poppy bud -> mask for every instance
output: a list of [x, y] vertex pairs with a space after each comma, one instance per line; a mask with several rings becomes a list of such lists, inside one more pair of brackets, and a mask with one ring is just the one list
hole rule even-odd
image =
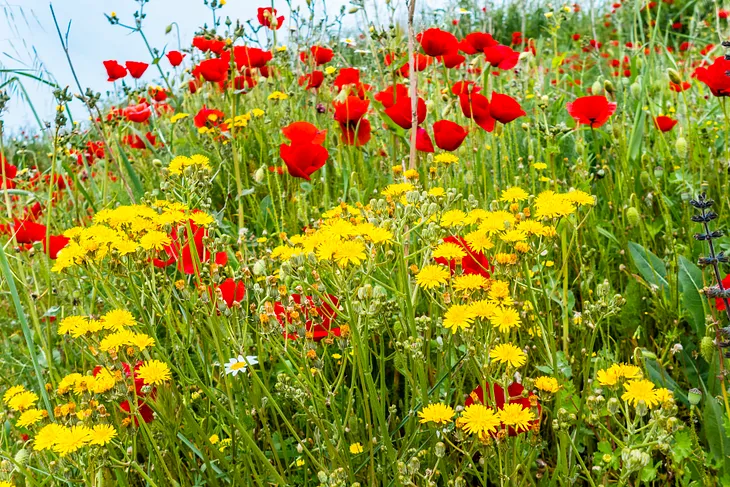
[[644, 171], [642, 171], [640, 175], [640, 180], [642, 184], [642, 186], [646, 187], [650, 185], [650, 176], [648, 172]]
[[602, 86], [601, 84], [597, 79], [593, 84], [591, 88], [591, 94], [594, 95], [600, 95], [602, 91]]
[[710, 363], [714, 355], [716, 350], [714, 341], [710, 336], [706, 336], [701, 339], [700, 345], [700, 352], [702, 357], [709, 363]]
[[166, 28], [165, 30], [165, 34], [169, 34], [171, 32], [172, 28], [172, 24], [169, 24]]
[[631, 84], [630, 89], [631, 93], [633, 97], [637, 98], [640, 96], [641, 92], [641, 85], [636, 82]]
[[629, 222], [632, 226], [638, 226], [640, 223], [641, 217], [639, 212], [637, 208], [632, 206], [627, 209], [626, 215]]
[[671, 68], [667, 69], [667, 74], [671, 82], [676, 84], [681, 85], [682, 81], [681, 77], [677, 71]]
[[675, 148], [677, 152], [678, 155], [683, 158], [686, 157], [687, 153], [687, 143], [686, 139], [680, 136], [681, 137], [678, 137], [675, 143]]
[[353, 14], [357, 13], [359, 11], [359, 7], [351, 7], [348, 12], [348, 13]]
[[664, 171], [663, 167], [659, 166], [656, 166], [654, 170], [654, 175], [656, 179], [659, 179], [663, 177]]
[[605, 80], [603, 85], [604, 89], [607, 93], [611, 94], [615, 93], [615, 88], [613, 84], [610, 80]]
[[265, 171], [263, 167], [261, 167], [255, 171], [253, 178], [257, 183], [261, 183], [264, 179], [265, 175]]
[[702, 393], [699, 389], [695, 388], [693, 388], [688, 391], [688, 395], [687, 396], [689, 401], [692, 406], [694, 406], [698, 405], [702, 398]]

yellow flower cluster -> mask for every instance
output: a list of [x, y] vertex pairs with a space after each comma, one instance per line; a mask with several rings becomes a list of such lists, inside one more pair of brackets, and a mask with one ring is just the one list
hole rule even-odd
[[154, 346], [155, 342], [153, 338], [143, 333], [136, 333], [127, 328], [136, 325], [136, 321], [129, 311], [118, 309], [107, 313], [98, 320], [83, 316], [72, 316], [62, 319], [59, 324], [58, 333], [62, 335], [67, 334], [75, 338], [91, 335], [104, 331], [112, 332], [104, 336], [97, 345], [101, 352], [116, 352], [121, 346], [136, 347], [141, 351]]
[[99, 446], [103, 446], [109, 443], [117, 436], [117, 432], [113, 425], [105, 424], [98, 424], [91, 427], [80, 424], [72, 426], [66, 426], [55, 423], [50, 423], [42, 428], [35, 437], [33, 447], [35, 451], [51, 450], [57, 453], [62, 457], [75, 452], [84, 447], [94, 445]]
[[185, 156], [175, 156], [170, 163], [168, 169], [169, 173], [173, 175], [181, 175], [186, 168], [192, 167], [209, 171], [211, 170], [209, 158], [203, 155], [196, 154], [189, 157]]
[[64, 395], [72, 391], [76, 395], [80, 395], [86, 392], [93, 394], [102, 394], [112, 389], [121, 377], [112, 373], [107, 368], [103, 368], [95, 375], [83, 375], [79, 373], [72, 373], [67, 375], [62, 379], [57, 388], [57, 394]]
[[582, 191], [572, 191], [561, 195], [550, 190], [539, 193], [534, 202], [536, 209], [535, 215], [537, 219], [551, 219], [564, 217], [573, 214], [579, 206], [594, 205], [595, 201], [594, 197]]
[[352, 264], [358, 265], [367, 259], [367, 254], [373, 251], [368, 246], [388, 244], [393, 238], [393, 233], [385, 228], [376, 225], [367, 221], [368, 212], [367, 208], [357, 208], [343, 204], [338, 207], [326, 212], [318, 228], [307, 231], [304, 235], [297, 235], [288, 239], [288, 243], [272, 249], [271, 258], [286, 261], [295, 256], [314, 254], [319, 261], [332, 261], [344, 268]]
[[644, 378], [641, 369], [633, 365], [620, 363], [614, 364], [607, 369], [599, 370], [595, 376], [600, 385], [605, 386], [612, 387], [623, 381], [624, 392], [620, 398], [634, 406], [643, 403], [650, 408], [672, 403], [674, 399], [674, 395], [671, 390], [664, 388], [656, 388], [653, 382]]
[[136, 253], [140, 250], [154, 252], [162, 250], [172, 242], [167, 232], [175, 225], [185, 224], [189, 221], [199, 226], [206, 226], [214, 221], [212, 216], [204, 212], [189, 209], [186, 205], [164, 201], [156, 201], [152, 206], [138, 205], [120, 206], [114, 209], [106, 209], [99, 212], [94, 216], [93, 225], [86, 227], [74, 227], [63, 233], [70, 239], [69, 244], [59, 252], [52, 270], [56, 272], [91, 261], [99, 262], [108, 256], [119, 258]]

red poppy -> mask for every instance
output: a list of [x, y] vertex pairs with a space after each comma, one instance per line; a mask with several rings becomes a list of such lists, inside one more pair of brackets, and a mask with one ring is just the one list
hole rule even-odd
[[[135, 134], [130, 134], [123, 137], [123, 142], [127, 144], [132, 148], [139, 149], [146, 149], [147, 146], [144, 140], [139, 136]], [[145, 135], [146, 140], [153, 148], [156, 144], [156, 136], [149, 132]]]
[[713, 95], [717, 97], [726, 96], [730, 96], [730, 77], [726, 75], [730, 68], [730, 61], [721, 56], [716, 59], [710, 67], [700, 67], [695, 70], [693, 76], [709, 87]]
[[[311, 54], [311, 58], [317, 66], [323, 65], [331, 61], [334, 57], [334, 53], [332, 49], [327, 48], [319, 46], [312, 46], [310, 49]], [[300, 59], [303, 63], [308, 61], [310, 55], [303, 51], [300, 55]]]
[[495, 46], [489, 47], [484, 50], [485, 56], [490, 65], [498, 68], [502, 70], [508, 70], [514, 68], [517, 64], [519, 60], [519, 52], [512, 50], [510, 47], [502, 45], [497, 45]]
[[222, 59], [216, 59], [208, 59], [201, 62], [193, 68], [193, 76], [197, 79], [201, 77], [210, 82], [219, 83], [225, 81], [228, 76], [229, 64]]
[[460, 81], [452, 84], [451, 92], [455, 95], [461, 95], [466, 94], [477, 93], [481, 91], [481, 88], [472, 81]]
[[521, 107], [519, 103], [511, 97], [503, 94], [493, 93], [490, 103], [490, 113], [491, 117], [504, 124], [506, 124], [518, 118], [526, 115], [526, 113]]
[[655, 125], [660, 131], [665, 132], [671, 131], [674, 126], [678, 123], [678, 120], [672, 118], [667, 116], [662, 115], [654, 118]]
[[475, 122], [475, 123], [488, 132], [491, 132], [494, 128], [495, 121], [491, 115], [489, 100], [485, 96], [475, 92], [470, 95], [464, 94], [459, 96], [460, 106], [465, 117], [472, 118]]
[[14, 236], [18, 244], [31, 244], [35, 242], [39, 242], [45, 239], [47, 230], [46, 226], [27, 219], [20, 220], [14, 217], [12, 227], [10, 228], [11, 236]]
[[340, 126], [342, 133], [342, 139], [344, 143], [348, 145], [361, 146], [367, 143], [371, 137], [371, 126], [370, 121], [363, 117], [362, 119], [354, 123], [344, 123], [340, 122]]
[[260, 24], [272, 30], [276, 30], [280, 29], [283, 24], [284, 20], [284, 16], [276, 17], [277, 13], [277, 10], [270, 7], [266, 7], [264, 8], [258, 8], [257, 14], [257, 18]]
[[396, 102], [398, 98], [403, 97], [408, 97], [409, 91], [405, 85], [399, 83], [394, 86], [392, 85], [382, 91], [375, 94], [374, 99], [382, 104], [384, 108], [389, 108], [393, 106]]
[[426, 129], [419, 127], [416, 130], [416, 150], [420, 152], [433, 153], [435, 149], [434, 148], [432, 141]]
[[461, 145], [469, 132], [465, 128], [454, 122], [447, 120], [441, 120], [433, 124], [434, 137], [436, 146], [443, 150], [450, 151], [457, 150]]
[[467, 35], [459, 45], [461, 51], [467, 54], [475, 54], [483, 51], [487, 48], [496, 46], [499, 44], [491, 35], [487, 33], [476, 32]]
[[127, 69], [129, 73], [133, 78], [138, 79], [142, 77], [149, 65], [148, 63], [131, 61], [127, 61], [125, 64]]
[[351, 95], [346, 98], [344, 102], [335, 101], [333, 104], [335, 111], [334, 119], [341, 123], [356, 123], [363, 117], [366, 115], [369, 108], [369, 99], [364, 100], [356, 96]]
[[[404, 129], [408, 129], [412, 127], [412, 118], [411, 99], [409, 95], [404, 97], [399, 97], [395, 104], [385, 110], [385, 114], [389, 116], [393, 122]], [[427, 108], [424, 100], [419, 97], [417, 103], [417, 124], [420, 125], [425, 120], [427, 113]]]
[[[461, 267], [464, 274], [478, 274], [483, 276], [488, 279], [493, 271], [493, 266], [491, 266], [487, 258], [483, 252], [476, 252], [471, 249], [463, 238], [459, 237], [449, 236], [444, 239], [444, 243], [452, 243], [460, 246], [467, 255], [461, 259]], [[435, 261], [440, 264], [448, 266], [452, 274], [455, 272], [457, 265], [456, 259], [447, 260], [444, 258], [436, 258]]]
[[[127, 378], [131, 378], [134, 384], [135, 389], [135, 393], [137, 397], [137, 406], [136, 411], [142, 418], [145, 423], [150, 423], [155, 418], [152, 410], [146, 402], [146, 398], [154, 399], [157, 389], [153, 387], [149, 393], [145, 394], [143, 391], [145, 384], [144, 379], [140, 378], [137, 373], [138, 369], [142, 366], [143, 362], [139, 361], [135, 365], [133, 370], [127, 362], [122, 362], [122, 366], [124, 374]], [[129, 401], [126, 400], [120, 403], [120, 408], [127, 413], [132, 413]], [[103, 368], [98, 366], [93, 369], [93, 375], [96, 376]], [[134, 416], [135, 424], [139, 426], [138, 416]]]
[[329, 155], [328, 151], [320, 145], [314, 144], [310, 142], [287, 145], [285, 144], [280, 144], [280, 156], [284, 161], [291, 176], [311, 180], [310, 176], [324, 165]]
[[[470, 393], [469, 397], [465, 401], [465, 408], [475, 403], [479, 403], [492, 408], [498, 411], [504, 408], [505, 404], [519, 404], [525, 409], [531, 409], [535, 403], [537, 410], [536, 419], [530, 422], [530, 427], [538, 427], [541, 413], [541, 407], [536, 396], [530, 392], [524, 398], [524, 386], [516, 382], [511, 383], [507, 389], [508, 397], [505, 397], [504, 388], [495, 383], [493, 386], [487, 382], [486, 386], [489, 393], [485, 401], [484, 392], [482, 386], [480, 385]], [[526, 432], [530, 429], [509, 426], [508, 431], [509, 436], [514, 436]]]
[[341, 68], [339, 72], [333, 83], [338, 90], [338, 91], [342, 90], [343, 86], [352, 84], [359, 85], [360, 83], [360, 73], [358, 69], [354, 68]]
[[15, 183], [11, 180], [17, 175], [17, 167], [9, 163], [1, 153], [0, 155], [0, 178], [2, 178], [2, 181], [0, 181], [0, 188], [7, 188], [12, 189]]
[[259, 48], [242, 46], [236, 46], [234, 49], [234, 56], [237, 69], [240, 70], [244, 67], [253, 68], [263, 68], [273, 57], [272, 51], [266, 51]]
[[237, 76], [234, 79], [234, 86], [236, 90], [250, 89], [256, 86], [257, 82], [250, 73], [245, 75]]
[[127, 74], [127, 69], [114, 60], [108, 60], [103, 62], [107, 72], [108, 77], [108, 81], [115, 81], [119, 79], [124, 78]]
[[313, 296], [303, 296], [299, 294], [292, 294], [287, 305], [281, 302], [275, 302], [274, 309], [275, 316], [284, 330], [284, 336], [288, 339], [297, 339], [299, 335], [286, 329], [286, 325], [297, 325], [303, 321], [305, 334], [316, 342], [330, 335], [340, 336], [340, 328], [331, 326], [337, 315], [338, 298], [330, 294], [325, 295], [321, 305], [316, 305]]
[[[415, 53], [414, 56], [416, 71], [419, 72], [423, 71], [433, 62], [433, 58], [429, 56], [418, 53]], [[397, 74], [403, 77], [408, 77], [410, 72], [410, 62], [407, 62], [396, 71], [396, 75]]]
[[207, 39], [204, 37], [198, 36], [193, 39], [192, 45], [202, 51], [205, 52], [211, 51], [218, 55], [222, 53], [225, 47], [225, 41], [214, 39]]
[[[149, 423], [153, 421], [154, 417], [154, 412], [146, 402], [142, 399], [138, 399], [138, 405], [136, 411], [142, 418], [145, 423]], [[120, 409], [128, 413], [131, 413], [130, 404], [128, 400], [126, 400], [120, 403]], [[136, 415], [134, 419], [136, 427], [140, 425]]]
[[675, 83], [670, 81], [669, 83], [669, 87], [671, 91], [677, 92], [681, 92], [685, 91], [691, 87], [691, 83], [687, 81], [684, 81], [680, 83]]
[[420, 43], [425, 54], [434, 57], [439, 57], [454, 52], [458, 49], [458, 41], [456, 37], [450, 33], [437, 28], [430, 28], [416, 36], [417, 41]]
[[149, 95], [157, 102], [162, 102], [166, 100], [168, 96], [168, 94], [166, 90], [160, 87], [150, 87], [148, 90]]
[[[204, 240], [208, 233], [206, 228], [195, 224], [189, 220], [189, 228], [186, 226], [175, 228], [170, 232], [171, 243], [165, 247], [165, 252], [168, 256], [168, 260], [153, 259], [153, 265], [159, 268], [163, 268], [176, 263], [179, 271], [189, 275], [197, 274], [200, 268], [199, 264], [207, 263], [212, 256], [209, 250], [205, 247]], [[228, 257], [226, 252], [217, 252], [214, 258], [216, 264], [221, 265], [226, 265]], [[192, 250], [195, 250], [198, 259], [193, 258]]]
[[589, 125], [593, 128], [601, 127], [615, 111], [617, 106], [615, 102], [609, 102], [605, 96], [601, 95], [587, 96], [578, 98], [573, 102], [566, 103], [567, 112], [580, 124]]
[[68, 243], [70, 239], [62, 235], [50, 235], [47, 241], [45, 237], [42, 239], [44, 251], [49, 257], [49, 258], [55, 260], [60, 250], [62, 250]]
[[298, 81], [300, 86], [305, 86], [305, 89], [315, 89], [319, 88], [322, 84], [324, 80], [324, 72], [316, 70], [308, 74], [301, 76]]
[[129, 121], [137, 123], [144, 123], [148, 121], [151, 116], [151, 108], [146, 102], [135, 105], [129, 106], [123, 109], [123, 114], [125, 118]]
[[216, 109], [210, 109], [205, 105], [204, 105], [195, 116], [194, 119], [194, 125], [199, 128], [202, 127], [211, 127], [218, 126], [222, 123], [225, 116], [224, 112]]
[[[719, 311], [724, 311], [726, 310], [725, 301], [721, 298], [716, 298], [715, 301], [716, 309]], [[722, 281], [722, 285], [723, 289], [727, 289], [730, 288], [730, 274], [728, 274]]]
[[174, 67], [178, 66], [182, 63], [184, 58], [186, 55], [178, 51], [171, 51], [166, 54], [166, 56], [170, 64]]
[[455, 68], [459, 66], [466, 61], [465, 57], [457, 52], [453, 52], [440, 57], [440, 59], [446, 68], [450, 69]]
[[228, 308], [232, 307], [234, 302], [241, 302], [245, 296], [246, 289], [244, 283], [241, 281], [236, 282], [233, 278], [228, 278], [216, 288], [220, 290], [223, 301], [225, 302]]
[[310, 143], [320, 145], [325, 141], [327, 130], [320, 130], [314, 125], [308, 122], [301, 121], [292, 123], [281, 129], [284, 136], [290, 140], [294, 144], [299, 144]]

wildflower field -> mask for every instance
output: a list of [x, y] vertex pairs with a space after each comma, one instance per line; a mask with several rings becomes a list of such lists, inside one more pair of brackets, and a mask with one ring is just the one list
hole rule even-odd
[[[176, 33], [171, 8], [166, 46], [147, 42], [147, 0], [125, 0], [138, 6], [131, 19], [112, 12], [96, 21], [143, 39], [149, 50], [97, 64], [108, 77], [108, 93], [97, 93], [76, 76], [52, 82], [31, 73], [0, 69], [0, 486], [430, 486], [730, 486], [730, 408], [726, 354], [730, 355], [730, 235], [730, 106], [730, 4], [722, 0], [598, 1], [561, 4], [541, 0], [445, 1], [436, 9], [414, 0], [354, 1], [325, 15], [323, 0], [261, 2], [252, 18], [236, 18], [224, 0], [184, 0], [205, 4], [209, 14], [197, 32]], [[34, 106], [17, 81], [43, 83], [56, 99], [56, 114], [25, 132], [2, 121], [3, 112], [15, 96]], [[46, 30], [63, 48], [71, 68], [80, 63], [57, 22]]]

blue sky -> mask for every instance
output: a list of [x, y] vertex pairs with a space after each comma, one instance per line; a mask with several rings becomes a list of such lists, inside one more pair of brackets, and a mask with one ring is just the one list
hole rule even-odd
[[[72, 60], [83, 87], [90, 87], [103, 93], [109, 88], [102, 62], [106, 59], [148, 61], [150, 57], [139, 35], [109, 24], [103, 14], [115, 11], [123, 23], [132, 24], [134, 11], [139, 7], [135, 0], [56, 0], [51, 2], [64, 33], [70, 20], [69, 43]], [[70, 85], [77, 92], [53, 23], [48, 0], [0, 0], [0, 66], [7, 68], [31, 67], [35, 51], [40, 60], [61, 86]], [[177, 39], [174, 32], [165, 36], [165, 28], [172, 22], [178, 22], [183, 46], [189, 45], [195, 31], [205, 22], [211, 23], [211, 13], [201, 0], [151, 0], [145, 7], [146, 16], [144, 28], [151, 45], [160, 49], [177, 47]], [[3, 116], [7, 129], [13, 132], [25, 127], [34, 128], [38, 125], [17, 91]], [[50, 89], [32, 80], [26, 80], [25, 85], [43, 121], [53, 118], [54, 104]], [[244, 21], [255, 17], [257, 7], [271, 5], [271, 0], [228, 0], [222, 14]], [[321, 8], [325, 2], [329, 13], [337, 12], [342, 5], [350, 5], [347, 0], [316, 0]], [[274, 0], [281, 13], [288, 14], [288, 8], [284, 0]], [[423, 5], [444, 5], [447, 0], [422, 0]], [[73, 109], [76, 118], [85, 118], [84, 110], [77, 105]], [[151, 66], [142, 80], [154, 80], [154, 72]], [[294, 6], [304, 6], [306, 0], [291, 0]], [[385, 0], [367, 0], [370, 5]]]

